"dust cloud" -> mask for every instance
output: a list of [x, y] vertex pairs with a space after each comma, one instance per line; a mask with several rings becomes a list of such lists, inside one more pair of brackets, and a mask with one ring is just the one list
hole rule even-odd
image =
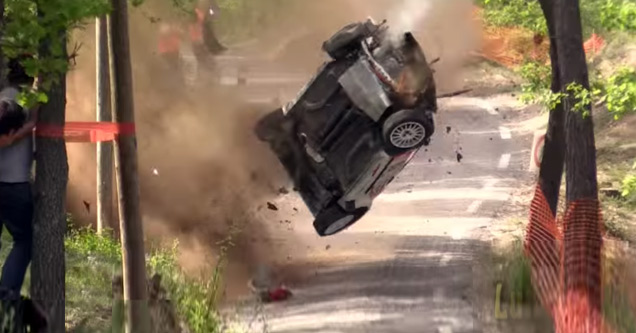
[[[146, 7], [131, 11], [131, 40], [138, 139], [140, 190], [145, 230], [150, 237], [180, 240], [184, 267], [194, 271], [208, 267], [216, 262], [217, 243], [227, 238], [232, 228], [239, 227], [242, 231], [233, 241], [235, 245], [229, 255], [229, 280], [242, 286], [257, 264], [268, 264], [293, 252], [296, 257], [302, 257], [306, 247], [295, 239], [293, 234], [273, 235], [270, 225], [278, 222], [259, 213], [267, 208], [267, 202], [280, 196], [280, 187], [292, 187], [275, 157], [252, 134], [253, 124], [272, 107], [249, 107], [230, 89], [203, 84], [191, 89], [178, 84], [177, 73], [166, 68], [156, 53], [158, 23], [154, 22], [160, 10]], [[449, 87], [458, 83], [457, 75], [470, 50], [476, 47], [475, 30], [470, 21], [471, 2], [456, 0], [437, 1], [325, 0], [308, 2], [288, 8], [280, 8], [282, 20], [277, 25], [264, 28], [255, 45], [241, 49], [243, 54], [281, 63], [312, 73], [324, 58], [320, 50], [321, 43], [344, 24], [371, 16], [377, 21], [387, 18], [390, 25], [404, 31], [413, 30], [430, 60], [437, 57], [443, 58], [436, 66], [438, 84], [442, 81]], [[90, 25], [76, 33], [73, 39], [82, 43], [76, 66], [68, 76], [67, 117], [69, 121], [93, 121], [95, 117], [95, 85], [94, 28]], [[70, 174], [69, 183], [68, 206], [79, 223], [89, 224], [95, 221], [95, 148], [93, 144], [68, 144]], [[310, 219], [293, 223], [311, 224]]]

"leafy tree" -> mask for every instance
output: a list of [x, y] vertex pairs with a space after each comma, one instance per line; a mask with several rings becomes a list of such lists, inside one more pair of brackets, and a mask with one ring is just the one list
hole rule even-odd
[[[13, 58], [23, 55], [32, 55], [21, 62], [28, 74], [39, 79], [37, 90], [32, 88], [29, 93], [22, 94], [21, 103], [29, 108], [39, 102], [43, 103], [47, 101], [46, 92], [60, 79], [59, 74], [68, 72], [69, 66], [69, 58], [67, 54], [66, 38], [60, 38], [59, 31], [67, 33], [73, 29], [81, 26], [86, 20], [107, 12], [110, 7], [108, 0], [6, 0], [4, 4], [5, 27], [1, 45], [3, 54], [8, 58]], [[48, 50], [46, 55], [39, 52], [44, 41]], [[76, 48], [71, 56], [75, 57], [77, 50]]]

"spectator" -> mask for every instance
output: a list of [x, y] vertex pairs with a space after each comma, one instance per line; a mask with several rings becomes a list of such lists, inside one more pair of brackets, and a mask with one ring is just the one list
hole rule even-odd
[[214, 21], [218, 16], [219, 12], [219, 8], [215, 0], [206, 0], [199, 2], [199, 6], [195, 10], [196, 22], [191, 29], [191, 36], [193, 40], [193, 43], [199, 43], [210, 53], [215, 55], [221, 53], [227, 49], [219, 42], [219, 41], [214, 28]]
[[16, 58], [9, 62], [8, 86], [0, 92], [0, 228], [4, 225], [14, 240], [13, 247], [3, 266], [0, 281], [0, 288], [19, 295], [27, 268], [31, 259], [32, 236], [33, 202], [31, 188], [31, 170], [34, 156], [33, 143], [33, 131], [37, 114], [36, 107], [29, 112], [18, 105], [16, 100], [21, 88], [33, 84], [33, 79], [27, 76]]

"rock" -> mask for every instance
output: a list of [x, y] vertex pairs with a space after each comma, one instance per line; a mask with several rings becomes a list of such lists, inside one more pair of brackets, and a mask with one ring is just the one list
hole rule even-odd
[[325, 250], [329, 250], [331, 247], [331, 245], [326, 245]]
[[608, 197], [615, 198], [620, 198], [622, 197], [621, 192], [620, 190], [611, 188], [602, 188], [598, 191], [602, 194]]
[[267, 202], [267, 208], [270, 210], [274, 211], [278, 211], [278, 207], [272, 203], [271, 202]]
[[289, 193], [289, 192], [285, 187], [281, 187], [278, 192], [279, 192], [279, 193], [284, 195]]
[[461, 153], [457, 152], [456, 151], [457, 162], [460, 163], [461, 163], [462, 158], [463, 160], [463, 155]]
[[452, 129], [451, 126], [446, 126], [446, 132], [447, 134], [450, 133]]

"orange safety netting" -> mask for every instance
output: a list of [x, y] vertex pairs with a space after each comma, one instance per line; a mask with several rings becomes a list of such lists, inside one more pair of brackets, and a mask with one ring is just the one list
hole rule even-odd
[[[522, 64], [526, 59], [530, 59], [541, 62], [545, 62], [549, 61], [549, 39], [545, 36], [520, 27], [499, 27], [489, 26], [484, 22], [481, 14], [483, 9], [475, 6], [473, 10], [473, 19], [477, 21], [483, 28], [482, 43], [481, 50], [479, 50], [478, 55], [507, 67], [514, 67]], [[595, 33], [584, 43], [584, 48], [586, 55], [593, 56], [602, 50], [605, 44], [604, 39]]]
[[113, 141], [117, 135], [131, 135], [135, 133], [135, 127], [134, 123], [92, 122], [68, 122], [63, 126], [38, 124], [35, 131], [36, 135], [39, 136], [54, 138], [63, 138], [68, 142], [92, 142], [90, 143]]
[[602, 217], [598, 200], [580, 200], [570, 203], [562, 221], [553, 218], [550, 207], [538, 185], [530, 208], [530, 220], [527, 230], [525, 242], [525, 251], [531, 262], [533, 286], [541, 303], [552, 315], [557, 333], [604, 332], [611, 332], [602, 320], [602, 269], [601, 264], [603, 240], [602, 235]]

